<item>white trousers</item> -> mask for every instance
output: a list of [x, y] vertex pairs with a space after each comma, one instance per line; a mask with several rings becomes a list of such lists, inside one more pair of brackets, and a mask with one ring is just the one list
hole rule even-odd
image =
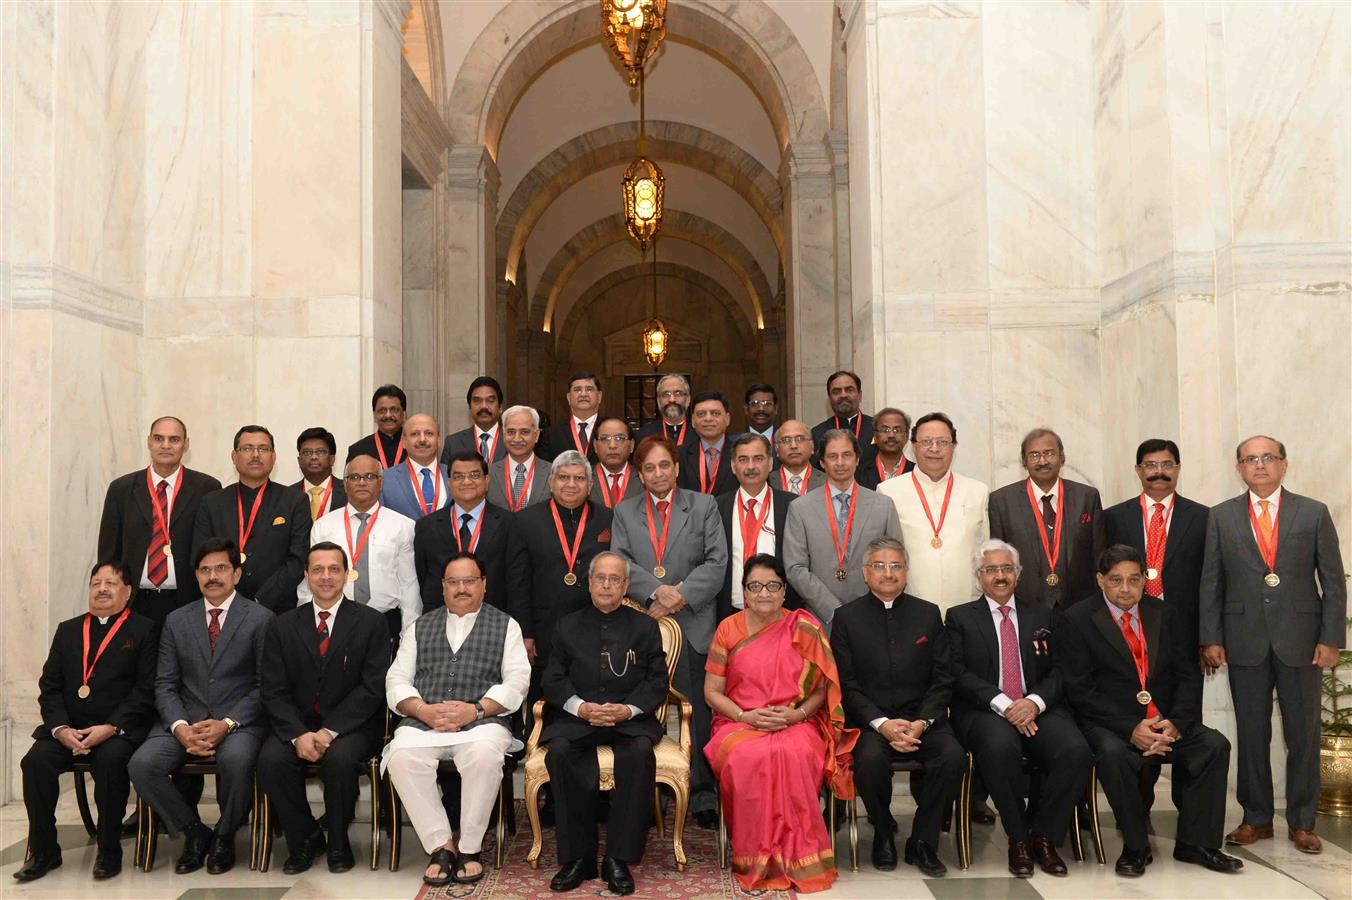
[[454, 762], [461, 779], [459, 851], [467, 853], [481, 852], [484, 837], [500, 788], [504, 755], [495, 741], [471, 741], [452, 745], [398, 748], [389, 753], [387, 770], [410, 821], [428, 854], [445, 845], [452, 835], [452, 829], [441, 800], [437, 782], [438, 763], [449, 758]]

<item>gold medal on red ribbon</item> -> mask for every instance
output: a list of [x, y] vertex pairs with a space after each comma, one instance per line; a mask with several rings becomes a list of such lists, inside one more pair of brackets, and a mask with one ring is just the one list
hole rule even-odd
[[1276, 587], [1280, 585], [1280, 577], [1274, 572], [1269, 572], [1264, 578], [1264, 582], [1269, 587]]
[[836, 576], [837, 580], [842, 582], [847, 579], [847, 574], [843, 568], [839, 568], [836, 572]]
[[1054, 572], [1046, 576], [1045, 581], [1047, 585], [1052, 586], [1058, 585], [1060, 580], [1058, 575]]
[[1150, 692], [1145, 690], [1142, 690], [1136, 694], [1136, 699], [1138, 703], [1144, 706], [1148, 706], [1152, 701], [1152, 696]]
[[600, 481], [599, 485], [605, 506], [612, 509], [615, 504], [624, 498], [633, 469], [626, 464], [623, 477], [617, 486], [613, 497], [607, 478], [609, 474], [603, 467], [599, 467]]
[[91, 690], [88, 684], [82, 684], [76, 692], [79, 699], [87, 699], [91, 694]]
[[843, 530], [843, 534], [839, 531], [833, 505], [830, 486], [823, 492], [835, 551], [838, 562], [838, 568], [836, 574], [837, 581], [846, 581], [845, 565], [852, 528], [853, 520], [855, 516], [858, 491], [858, 483], [852, 483], [851, 488], [847, 519]]
[[933, 549], [940, 549], [943, 544], [940, 534], [942, 530], [950, 503], [955, 481], [954, 475], [950, 471], [938, 523], [936, 525], [925, 494], [913, 469], [910, 473], [914, 488], [919, 498], [933, 534], [930, 544]]
[[655, 509], [651, 492], [645, 491], [645, 514], [652, 548], [655, 556], [656, 564], [652, 570], [653, 575], [660, 580], [666, 577], [666, 570], [662, 563], [665, 553], [671, 514], [671, 504], [674, 504], [677, 488], [672, 487], [669, 504], [664, 517], [661, 537], [659, 542], [654, 519]]
[[359, 573], [356, 568], [351, 568], [348, 570], [347, 581], [351, 583], [359, 580]]
[[248, 542], [267, 487], [269, 482], [265, 481], [259, 488], [252, 505], [247, 527], [244, 521], [242, 498], [239, 485], [236, 485], [237, 505], [237, 514], [240, 556], [241, 564], [247, 558], [244, 549]]
[[79, 699], [87, 699], [91, 693], [90, 683], [96, 664], [117, 633], [130, 615], [130, 609], [126, 608], [121, 613], [101, 642], [95, 654], [93, 661], [89, 661], [90, 643], [90, 625], [93, 615], [87, 613], [83, 625], [82, 676], [82, 683], [77, 692]]
[[168, 558], [172, 558], [173, 554], [171, 544], [166, 543], [162, 549], [163, 554]]
[[347, 579], [350, 583], [358, 581], [359, 577], [358, 564], [364, 553], [366, 545], [371, 535], [381, 510], [380, 504], [377, 503], [358, 544], [354, 549], [351, 526], [351, 516], [344, 514], [344, 520], [346, 541], [350, 566], [348, 572]]
[[570, 587], [576, 585], [578, 580], [574, 570], [580, 552], [580, 548], [586, 525], [590, 507], [584, 504], [579, 520], [575, 538], [570, 551], [556, 501], [552, 497], [549, 501], [551, 512], [565, 563], [568, 569], [563, 578], [563, 583]]
[[665, 566], [657, 565], [651, 570], [654, 576], [659, 579], [665, 578], [666, 574]]
[[1050, 543], [1047, 536], [1045, 521], [1033, 490], [1033, 483], [1031, 477], [1026, 483], [1027, 492], [1045, 557], [1048, 563], [1049, 573], [1045, 579], [1046, 584], [1054, 587], [1061, 581], [1056, 571], [1061, 547], [1062, 527], [1064, 516], [1064, 489], [1061, 481], [1058, 477], [1056, 489], [1056, 519], [1053, 529], [1053, 536]]
[[1253, 511], [1253, 504], [1249, 503], [1248, 511], [1251, 524], [1261, 557], [1269, 571], [1264, 577], [1264, 583], [1269, 587], [1274, 588], [1280, 585], [1280, 578], [1275, 571], [1275, 565], [1278, 543], [1280, 508], [1273, 518], [1271, 533], [1272, 542], [1270, 547], [1264, 539], [1256, 516]]
[[167, 510], [161, 510], [157, 501], [152, 476], [152, 470], [149, 466], [146, 471], [147, 490], [150, 495], [152, 509], [154, 514], [156, 527], [161, 531], [164, 541], [162, 551], [166, 558], [172, 557], [171, 539], [168, 522], [166, 516], [171, 515], [174, 503], [186, 480], [181, 470], [172, 495], [169, 499]]
[[577, 584], [577, 577], [574, 572], [568, 571], [563, 577], [563, 583], [568, 586], [573, 586]]
[[1151, 567], [1146, 570], [1146, 575], [1147, 579], [1152, 581], [1158, 579], [1159, 575], [1159, 569]]

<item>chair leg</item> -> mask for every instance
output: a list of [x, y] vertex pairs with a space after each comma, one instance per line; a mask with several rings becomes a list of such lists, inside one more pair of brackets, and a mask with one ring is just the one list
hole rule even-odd
[[380, 809], [379, 796], [382, 786], [380, 780], [378, 761], [372, 759], [368, 773], [370, 785], [371, 837], [372, 848], [370, 866], [371, 871], [378, 871], [380, 850], [380, 826], [379, 819]]
[[91, 813], [87, 791], [87, 786], [84, 772], [75, 770], [74, 775], [76, 799], [80, 815], [85, 828], [90, 837], [95, 837], [97, 832], [94, 820]]
[[273, 847], [272, 822], [270, 798], [263, 793], [261, 803], [260, 813], [258, 817], [261, 821], [259, 830], [260, 836], [258, 851], [258, 871], [265, 873], [269, 871]]
[[958, 804], [959, 808], [956, 813], [957, 825], [957, 851], [960, 869], [965, 870], [971, 868], [971, 807], [974, 777], [974, 762], [972, 754], [968, 752], [966, 769], [963, 776]]
[[654, 792], [654, 823], [658, 838], [665, 838], [665, 825], [661, 802], [660, 787], [655, 785]]
[[677, 872], [683, 871], [687, 862], [687, 858], [683, 845], [683, 835], [686, 821], [689, 798], [689, 783], [683, 785], [679, 785], [675, 791], [675, 811], [673, 841], [673, 851]]
[[728, 841], [722, 795], [720, 791], [718, 802], [718, 818], [717, 835], [718, 865], [721, 870], [728, 867]]
[[507, 813], [506, 792], [506, 778], [499, 786], [497, 809], [497, 821], [495, 826], [496, 848], [495, 860], [496, 866], [500, 871], [504, 866], [505, 860], [505, 847], [507, 835], [506, 818]]
[[391, 779], [388, 788], [388, 797], [390, 810], [391, 843], [390, 852], [389, 871], [393, 872], [398, 870], [400, 865], [401, 835], [401, 810], [399, 797]]
[[1096, 767], [1091, 767], [1089, 782], [1089, 811], [1091, 819], [1090, 825], [1092, 838], [1094, 843], [1097, 862], [1101, 865], [1106, 864], [1106, 860], [1099, 820], [1097, 794], [1097, 784]]
[[859, 872], [858, 832], [857, 815], [857, 797], [848, 801], [848, 823], [851, 867], [852, 872]]
[[144, 832], [142, 858], [142, 871], [149, 873], [153, 868], [156, 854], [158, 834], [158, 824], [152, 807], [142, 799], [138, 798], [139, 814], [138, 819]]
[[1072, 808], [1072, 816], [1070, 832], [1071, 834], [1071, 847], [1074, 859], [1078, 862], [1084, 862], [1084, 851], [1082, 837], [1080, 833], [1080, 822], [1078, 804], [1075, 804]]
[[525, 795], [524, 802], [532, 834], [532, 844], [526, 858], [527, 866], [532, 869], [538, 868], [539, 860], [542, 850], [542, 831], [538, 806], [538, 796], [541, 788], [545, 782], [536, 783], [527, 778], [524, 788]]

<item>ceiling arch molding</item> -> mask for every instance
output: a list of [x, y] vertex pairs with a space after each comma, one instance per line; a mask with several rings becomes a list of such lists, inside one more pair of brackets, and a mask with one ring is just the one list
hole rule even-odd
[[[596, 0], [568, 0], [562, 3], [512, 0], [476, 38], [459, 70], [448, 100], [448, 123], [455, 145], [482, 145], [495, 160], [501, 135], [516, 102], [539, 72], [561, 56], [587, 44], [600, 43]], [[745, 79], [766, 110], [782, 152], [797, 140], [822, 140], [828, 132], [829, 120], [820, 85], [808, 56], [787, 24], [763, 0], [686, 0], [668, 7], [668, 38], [705, 50], [728, 64]]]
[[[591, 174], [634, 158], [638, 124], [626, 122], [600, 128], [574, 138], [547, 155], [520, 181], [499, 216], [496, 235], [498, 275], [518, 284], [520, 261], [529, 236], [550, 205], [573, 184]], [[723, 182], [746, 201], [768, 229], [782, 260], [784, 253], [782, 191], [777, 178], [756, 159], [723, 137], [699, 127], [677, 122], [658, 121], [646, 123], [651, 157], [661, 164], [672, 163], [688, 166]]]
[[[696, 269], [685, 265], [659, 262], [657, 268], [658, 277], [685, 281], [705, 292], [723, 307], [737, 327], [742, 344], [750, 345], [754, 340], [754, 330], [741, 306], [722, 284]], [[576, 332], [580, 321], [589, 307], [615, 287], [635, 280], [652, 278], [652, 266], [648, 264], [635, 264], [610, 273], [590, 285], [572, 306], [557, 335], [558, 344], [562, 349]]]
[[[758, 328], [764, 322], [764, 311], [773, 301], [775, 296], [763, 271], [754, 256], [736, 236], [705, 218], [677, 209], [667, 209], [664, 214], [659, 242], [659, 260], [661, 237], [679, 238], [707, 250], [724, 261], [743, 283]], [[549, 331], [558, 298], [574, 272], [591, 256], [611, 244], [630, 240], [621, 212], [615, 213], [579, 231], [554, 254], [534, 288], [530, 305], [531, 327]]]

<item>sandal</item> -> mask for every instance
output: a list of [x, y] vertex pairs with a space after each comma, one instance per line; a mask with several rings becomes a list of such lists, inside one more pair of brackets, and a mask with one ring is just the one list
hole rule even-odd
[[[482, 861], [482, 852], [460, 854], [457, 866], [457, 873], [454, 879], [458, 884], [472, 884], [482, 880], [486, 871]], [[473, 863], [479, 865], [479, 872], [473, 875], [460, 875], [466, 863]]]
[[438, 876], [429, 876], [424, 873], [423, 880], [426, 885], [433, 886], [445, 886], [455, 880], [452, 873], [459, 865], [455, 851], [442, 847], [430, 854], [429, 866], [435, 865], [446, 874]]

